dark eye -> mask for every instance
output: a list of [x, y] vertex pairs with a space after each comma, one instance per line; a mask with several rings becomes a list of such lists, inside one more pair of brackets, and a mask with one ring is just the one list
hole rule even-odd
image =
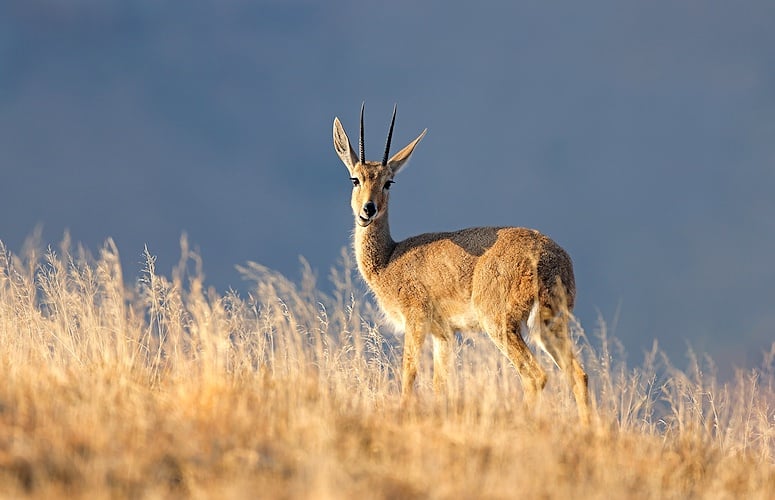
[[389, 190], [391, 186], [392, 184], [393, 186], [394, 182], [395, 181], [389, 180], [385, 183], [384, 188], [385, 190]]
[[350, 178], [350, 179], [354, 187], [358, 187], [360, 184], [360, 182], [358, 178], [354, 177]]

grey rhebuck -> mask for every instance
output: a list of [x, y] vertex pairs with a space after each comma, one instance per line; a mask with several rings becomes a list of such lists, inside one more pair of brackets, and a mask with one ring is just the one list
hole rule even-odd
[[405, 400], [413, 394], [421, 349], [427, 334], [431, 334], [433, 345], [433, 384], [436, 391], [446, 390], [448, 366], [455, 331], [485, 331], [500, 350], [508, 357], [520, 376], [526, 401], [531, 405], [545, 385], [547, 376], [526, 344], [521, 333], [525, 324], [533, 339], [554, 361], [566, 376], [575, 398], [581, 422], [588, 424], [590, 416], [587, 376], [574, 354], [568, 323], [575, 297], [575, 280], [570, 257], [558, 244], [536, 230], [517, 227], [477, 227], [450, 232], [422, 234], [397, 242], [392, 239], [388, 219], [389, 191], [395, 177], [405, 165], [427, 130], [390, 158], [389, 154], [396, 113], [394, 108], [382, 162], [367, 161], [365, 157], [362, 106], [360, 116], [359, 153], [355, 152], [338, 118], [333, 122], [333, 141], [336, 152], [348, 170], [353, 185], [351, 203], [355, 221], [354, 248], [359, 270], [389, 321], [405, 332], [402, 373], [402, 393]]

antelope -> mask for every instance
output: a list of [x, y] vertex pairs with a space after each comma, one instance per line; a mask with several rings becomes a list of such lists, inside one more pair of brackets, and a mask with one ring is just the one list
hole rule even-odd
[[549, 355], [566, 377], [574, 395], [582, 424], [589, 424], [590, 410], [586, 374], [575, 356], [568, 325], [575, 298], [575, 282], [571, 258], [558, 244], [536, 230], [518, 227], [478, 227], [449, 232], [420, 234], [396, 243], [391, 236], [388, 217], [390, 189], [395, 177], [403, 168], [428, 129], [394, 155], [389, 156], [396, 114], [394, 107], [382, 162], [366, 161], [365, 154], [362, 104], [360, 115], [359, 153], [355, 152], [339, 119], [333, 121], [333, 142], [337, 154], [348, 170], [352, 184], [351, 205], [355, 221], [354, 247], [358, 268], [386, 317], [397, 329], [404, 331], [402, 370], [402, 401], [412, 398], [422, 345], [430, 332], [433, 346], [433, 386], [436, 393], [446, 390], [451, 349], [455, 331], [485, 332], [516, 369], [523, 387], [524, 400], [528, 406], [533, 405], [547, 381], [547, 376], [522, 337], [523, 324], [537, 345]]

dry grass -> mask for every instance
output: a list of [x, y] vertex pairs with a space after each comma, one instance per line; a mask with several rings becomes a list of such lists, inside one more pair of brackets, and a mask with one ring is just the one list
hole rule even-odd
[[222, 296], [203, 287], [199, 258], [183, 241], [181, 262], [169, 280], [156, 272], [150, 253], [139, 281], [125, 283], [116, 247], [109, 241], [95, 258], [65, 242], [58, 251], [41, 254], [32, 244], [19, 258], [0, 245], [0, 497], [164, 498], [168, 497], [269, 498], [473, 498], [769, 498], [775, 490], [775, 343], [760, 369], [738, 372], [735, 379], [722, 385], [714, 375], [711, 360], [695, 360], [685, 372], [676, 368], [655, 348], [638, 368], [626, 367], [614, 341], [599, 327], [594, 350], [576, 325], [599, 419], [587, 432], [576, 426], [575, 407], [562, 382], [551, 382], [537, 411], [524, 410], [517, 374], [484, 337], [463, 337], [459, 342], [451, 396], [440, 401], [430, 391], [429, 361], [420, 375], [420, 404], [405, 411], [399, 405], [400, 340], [380, 329], [380, 318], [357, 285], [348, 255], [332, 273], [333, 293], [322, 294], [307, 267], [300, 285], [252, 263], [241, 270], [255, 285], [247, 299], [231, 293]]

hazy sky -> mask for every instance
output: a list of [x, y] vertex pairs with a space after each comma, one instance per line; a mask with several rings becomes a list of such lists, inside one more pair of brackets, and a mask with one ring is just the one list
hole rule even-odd
[[209, 284], [246, 290], [234, 266], [252, 259], [294, 277], [303, 254], [324, 278], [352, 232], [348, 174], [332, 150], [331, 123], [338, 115], [352, 136], [357, 133], [358, 108], [365, 99], [367, 157], [379, 159], [393, 102], [399, 103], [394, 145], [399, 149], [426, 127], [430, 130], [391, 193], [391, 226], [397, 239], [421, 232], [481, 225], [519, 225], [540, 228], [564, 246], [574, 258], [579, 292], [576, 312], [590, 334], [600, 313], [614, 328], [635, 362], [656, 337], [679, 363], [688, 343], [711, 354], [723, 366], [753, 364], [775, 338], [775, 100], [775, 3], [769, 1], [449, 2], [140, 1], [98, 0], [5, 0], [0, 7], [0, 239], [16, 251], [38, 223], [44, 225], [44, 242], [56, 244], [66, 230], [94, 251], [110, 236], [119, 244], [128, 277], [140, 274], [143, 246], [147, 244], [165, 274], [178, 259], [181, 232], [200, 247]]

